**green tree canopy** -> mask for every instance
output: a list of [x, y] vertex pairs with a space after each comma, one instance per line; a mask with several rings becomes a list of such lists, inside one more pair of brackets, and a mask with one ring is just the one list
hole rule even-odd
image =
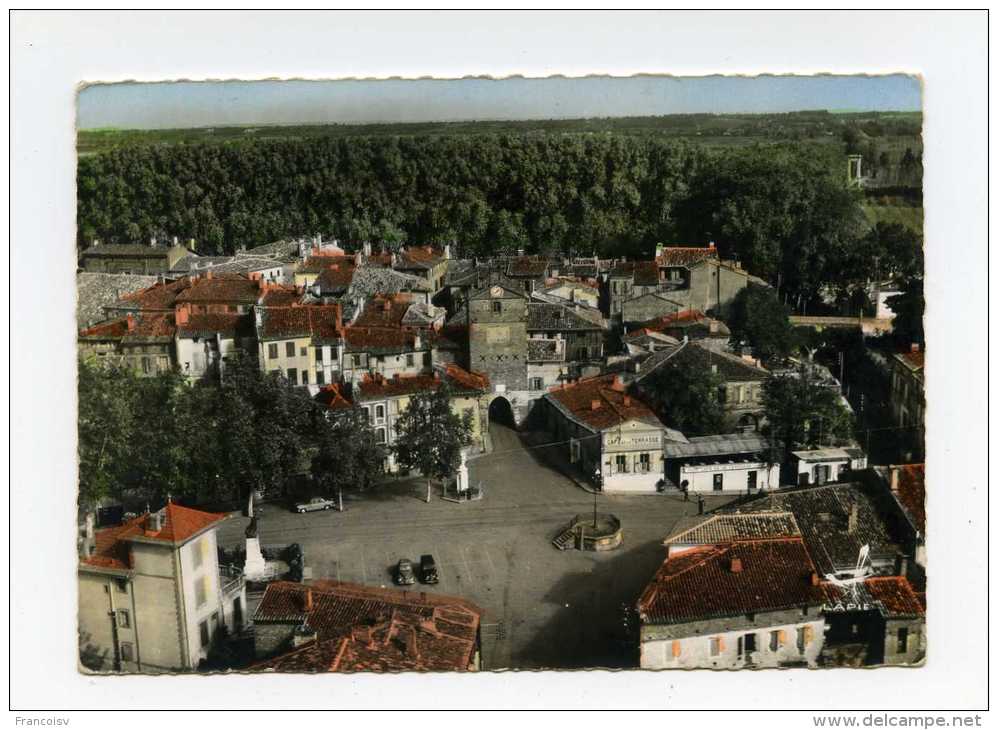
[[718, 398], [718, 391], [723, 383], [720, 377], [709, 370], [695, 368], [677, 358], [668, 360], [642, 381], [640, 391], [665, 424], [680, 431], [689, 437], [722, 433], [724, 421], [724, 409]]
[[763, 404], [766, 416], [763, 433], [771, 439], [778, 456], [783, 461], [788, 461], [791, 451], [837, 444], [854, 436], [854, 420], [850, 411], [843, 405], [838, 390], [818, 383], [809, 367], [801, 364], [796, 373], [771, 376], [763, 384]]
[[924, 344], [924, 328], [923, 319], [925, 306], [922, 277], [914, 277], [903, 283], [904, 292], [887, 298], [886, 303], [896, 315], [892, 323], [893, 329], [893, 338], [905, 347], [913, 343]]
[[781, 303], [772, 289], [751, 284], [739, 292], [728, 306], [725, 321], [731, 332], [731, 345], [737, 349], [747, 345], [751, 348], [754, 356], [765, 362], [789, 356], [793, 349], [795, 342], [793, 330], [788, 318], [789, 310]]
[[325, 496], [337, 496], [341, 510], [343, 488], [362, 491], [370, 487], [383, 471], [385, 449], [376, 442], [375, 434], [367, 418], [360, 409], [355, 408], [328, 419], [320, 418], [316, 433], [316, 451], [311, 461], [311, 475], [318, 491]]
[[472, 416], [470, 412], [460, 416], [452, 412], [449, 387], [443, 386], [434, 391], [416, 394], [411, 398], [408, 406], [397, 421], [397, 436], [392, 448], [398, 463], [403, 469], [415, 470], [423, 474], [427, 481], [427, 501], [430, 500], [432, 479], [443, 480], [454, 474], [460, 463], [461, 449], [471, 443]]

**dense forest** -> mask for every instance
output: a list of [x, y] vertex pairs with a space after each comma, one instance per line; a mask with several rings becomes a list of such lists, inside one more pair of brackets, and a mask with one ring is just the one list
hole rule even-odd
[[749, 269], [798, 299], [813, 297], [821, 282], [839, 282], [844, 287], [869, 275], [857, 242], [867, 234], [859, 192], [846, 186], [846, 163], [840, 146], [800, 142], [713, 148], [648, 136], [487, 134], [458, 136], [364, 137], [247, 140], [229, 144], [134, 145], [80, 158], [78, 172], [78, 244], [143, 241], [153, 236], [195, 238], [201, 254], [226, 253], [283, 238], [321, 232], [351, 244], [368, 240], [394, 246], [404, 243], [452, 243], [461, 256], [487, 255], [500, 250], [561, 251], [610, 256], [648, 255], [656, 243], [702, 245], [713, 239], [724, 257], [738, 257]]

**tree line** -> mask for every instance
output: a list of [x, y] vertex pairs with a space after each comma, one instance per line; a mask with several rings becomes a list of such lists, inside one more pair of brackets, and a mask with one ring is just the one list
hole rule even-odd
[[847, 187], [843, 152], [831, 145], [796, 143], [714, 148], [644, 136], [564, 134], [488, 135], [320, 138], [289, 140], [250, 140], [227, 144], [128, 146], [80, 159], [78, 171], [78, 245], [84, 248], [95, 238], [109, 242], [139, 242], [155, 237], [196, 238], [200, 254], [222, 254], [296, 235], [332, 234], [347, 243], [452, 243], [460, 256], [487, 256], [500, 250], [561, 251], [612, 257], [649, 255], [657, 242], [696, 246], [715, 240], [723, 256], [739, 259], [751, 270], [794, 298], [812, 298], [821, 282], [853, 283], [864, 265], [853, 250], [866, 233], [858, 192]]
[[[79, 503], [87, 510], [103, 503], [125, 504], [135, 509], [172, 499], [182, 503], [231, 506], [246, 502], [251, 492], [275, 497], [287, 495], [290, 478], [305, 478], [309, 495], [337, 498], [342, 508], [342, 491], [365, 491], [381, 477], [388, 448], [379, 442], [367, 418], [358, 407], [333, 414], [279, 375], [263, 373], [251, 357], [239, 357], [228, 363], [222, 383], [202, 381], [191, 384], [178, 373], [165, 373], [152, 377], [140, 377], [130, 368], [83, 358], [78, 365], [79, 413], [78, 419]], [[428, 480], [449, 478], [460, 462], [460, 449], [470, 442], [471, 422], [451, 412], [449, 390], [442, 388], [435, 392], [415, 396], [397, 424], [398, 435], [392, 449], [401, 468], [420, 471]]]

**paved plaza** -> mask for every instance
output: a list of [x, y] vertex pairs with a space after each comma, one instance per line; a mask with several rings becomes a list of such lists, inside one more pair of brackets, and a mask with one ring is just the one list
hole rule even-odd
[[[425, 481], [409, 480], [387, 483], [364, 495], [348, 495], [344, 512], [295, 513], [267, 504], [259, 523], [262, 544], [301, 543], [314, 578], [328, 578], [390, 588], [393, 567], [402, 556], [417, 562], [421, 554], [433, 554], [441, 580], [435, 587], [418, 584], [410, 588], [465, 597], [483, 608], [483, 659], [486, 669], [559, 667], [564, 668], [637, 666], [636, 645], [624, 641], [622, 605], [632, 605], [666, 555], [660, 542], [684, 515], [696, 514], [697, 504], [672, 495], [597, 496], [599, 510], [614, 513], [621, 519], [625, 544], [615, 551], [600, 554], [558, 550], [550, 543], [565, 523], [578, 513], [592, 513], [594, 496], [554, 469], [541, 456], [545, 449], [527, 448], [520, 434], [500, 424], [492, 424], [493, 452], [469, 463], [471, 484], [482, 483], [486, 495], [481, 501], [458, 504], [441, 499], [438, 492], [425, 504]], [[238, 515], [220, 528], [219, 541], [228, 548], [241, 543], [247, 519]], [[708, 499], [708, 510], [727, 500]]]

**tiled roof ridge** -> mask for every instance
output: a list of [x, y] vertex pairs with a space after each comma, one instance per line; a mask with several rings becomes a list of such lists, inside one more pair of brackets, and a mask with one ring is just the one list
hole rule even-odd
[[[700, 530], [721, 520], [735, 519], [739, 521], [752, 520], [763, 518], [776, 518], [789, 519], [799, 531], [799, 527], [792, 512], [785, 510], [775, 510], [770, 512], [722, 513], [718, 513], [711, 515], [705, 520], [667, 537], [665, 542], [675, 542], [692, 532]], [[783, 539], [785, 537], [796, 537], [794, 536], [768, 536], [770, 537], [747, 538], [736, 538], [740, 542], [745, 542], [755, 540]]]
[[[757, 544], [800, 543], [805, 549], [808, 559], [814, 566], [801, 535], [791, 536], [745, 538], [734, 539], [719, 543], [702, 546], [678, 553], [676, 557], [691, 557], [694, 552], [705, 552], [703, 560], [694, 562], [675, 573], [660, 577], [656, 576], [653, 582], [660, 584], [673, 579], [703, 564], [706, 560], [721, 557], [739, 546]], [[675, 558], [668, 558], [663, 566], [670, 560]]]

